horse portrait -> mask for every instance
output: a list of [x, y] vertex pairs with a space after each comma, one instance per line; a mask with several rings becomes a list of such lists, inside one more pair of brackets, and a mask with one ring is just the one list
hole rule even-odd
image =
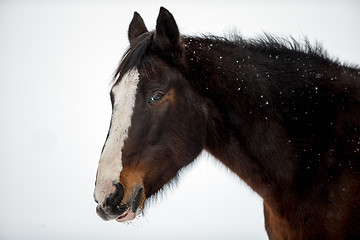
[[269, 239], [360, 239], [360, 68], [329, 57], [320, 45], [313, 45], [308, 41], [301, 43], [290, 38], [280, 38], [269, 35], [255, 39], [246, 39], [236, 34], [228, 37], [219, 37], [210, 35], [192, 36], [182, 35], [172, 14], [161, 6], [154, 31], [149, 31], [140, 15], [135, 12], [128, 31], [129, 46], [116, 70], [110, 94], [112, 109], [112, 115], [108, 134], [102, 150], [97, 170], [94, 195], [97, 214], [104, 220], [131, 221], [142, 212], [147, 201], [175, 179], [180, 170], [192, 163], [202, 151], [208, 152], [235, 174], [263, 199], [265, 226]]

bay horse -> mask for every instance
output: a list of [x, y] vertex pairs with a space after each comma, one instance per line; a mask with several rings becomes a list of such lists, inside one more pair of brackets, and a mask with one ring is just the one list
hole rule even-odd
[[276, 38], [269, 35], [259, 39], [245, 39], [237, 35], [230, 39], [212, 36], [182, 36], [170, 11], [161, 6], [155, 31], [148, 31], [141, 16], [135, 12], [128, 31], [130, 45], [117, 69], [111, 91], [112, 115], [109, 131], [99, 161], [94, 194], [98, 215], [105, 220], [130, 221], [141, 213], [147, 200], [178, 175], [179, 170], [191, 163], [203, 149], [208, 151], [250, 186], [263, 200], [266, 231], [270, 239], [360, 239], [360, 69], [330, 59], [322, 49], [308, 43], [300, 44], [296, 41]]

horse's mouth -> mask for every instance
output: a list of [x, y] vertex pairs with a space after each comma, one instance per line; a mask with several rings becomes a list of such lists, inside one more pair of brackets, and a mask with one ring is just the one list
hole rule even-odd
[[136, 213], [132, 213], [134, 212], [130, 211], [130, 208], [127, 209], [127, 210], [118, 217], [117, 216], [116, 221], [121, 222], [129, 221], [134, 219], [136, 217]]
[[[118, 203], [118, 205], [113, 205], [110, 203], [114, 203], [114, 199], [106, 199], [103, 204], [99, 204], [96, 208], [97, 213], [102, 219], [107, 221], [116, 219], [119, 222], [123, 222], [132, 220], [142, 212], [144, 205], [146, 197], [144, 193], [143, 187], [141, 187], [136, 190], [129, 196], [128, 200], [122, 203]], [[116, 194], [113, 195], [116, 196]]]
[[140, 188], [137, 192], [136, 196], [131, 204], [121, 215], [116, 218], [116, 221], [121, 222], [129, 221], [132, 220], [138, 215], [142, 212], [142, 206], [140, 206], [140, 203], [144, 201], [142, 201], [143, 195], [143, 188]]

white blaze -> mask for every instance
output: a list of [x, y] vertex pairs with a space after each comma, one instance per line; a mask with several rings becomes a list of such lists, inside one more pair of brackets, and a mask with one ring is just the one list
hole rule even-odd
[[131, 120], [135, 103], [136, 92], [139, 80], [139, 74], [137, 69], [132, 69], [111, 89], [114, 97], [114, 101], [111, 124], [108, 138], [106, 142], [99, 162], [96, 183], [95, 196], [99, 204], [103, 202], [106, 196], [115, 190], [113, 183], [119, 182], [120, 174], [122, 168], [122, 149], [125, 141], [128, 136], [128, 130], [131, 124]]

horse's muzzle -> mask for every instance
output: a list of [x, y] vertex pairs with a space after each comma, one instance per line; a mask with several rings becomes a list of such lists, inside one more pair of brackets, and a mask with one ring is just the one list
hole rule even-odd
[[112, 220], [117, 219], [117, 221], [122, 222], [134, 219], [141, 210], [139, 207], [144, 197], [143, 188], [144, 187], [140, 186], [133, 190], [130, 199], [124, 199], [124, 186], [120, 183], [116, 183], [118, 184], [114, 184], [116, 190], [112, 193], [107, 195], [102, 203], [98, 203], [96, 210], [97, 214], [104, 220]]
[[[126, 211], [128, 207], [125, 205], [121, 206], [120, 204], [124, 196], [124, 189], [121, 183], [116, 183], [115, 185], [114, 183], [115, 189], [116, 190], [112, 193], [107, 195], [102, 203], [98, 203], [98, 205], [96, 209], [98, 215], [104, 220], [111, 220], [116, 218], [122, 214]], [[97, 201], [96, 198], [95, 201]]]

